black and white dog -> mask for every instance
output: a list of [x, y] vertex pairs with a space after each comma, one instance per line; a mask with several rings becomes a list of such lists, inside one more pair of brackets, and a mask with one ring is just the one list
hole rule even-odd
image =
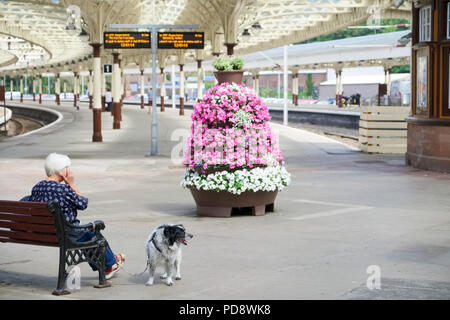
[[160, 278], [165, 279], [168, 286], [173, 286], [173, 281], [172, 279], [174, 275], [176, 280], [181, 280], [180, 267], [182, 256], [181, 244], [187, 245], [187, 240], [192, 238], [193, 236], [185, 231], [185, 228], [180, 224], [164, 224], [156, 228], [149, 237], [146, 243], [146, 250], [148, 258], [149, 278], [146, 284], [148, 286], [153, 285], [154, 280], [153, 280], [155, 271], [158, 266], [165, 266], [165, 272]]

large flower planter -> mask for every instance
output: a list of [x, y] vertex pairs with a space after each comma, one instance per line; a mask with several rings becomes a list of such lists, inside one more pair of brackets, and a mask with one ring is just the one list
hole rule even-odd
[[283, 165], [284, 161], [276, 139], [268, 124], [270, 117], [267, 107], [254, 91], [242, 85], [243, 70], [234, 71], [219, 71], [214, 73], [219, 84], [210, 89], [199, 103], [195, 105], [192, 117], [191, 135], [188, 139], [184, 163], [187, 169], [181, 183], [183, 187], [189, 188], [197, 207], [197, 211], [200, 216], [215, 217], [230, 217], [235, 209], [251, 209], [252, 215], [259, 216], [274, 210], [274, 202], [279, 191], [289, 184], [290, 178]]
[[265, 214], [265, 212], [272, 212], [274, 209], [274, 202], [277, 195], [278, 191], [257, 191], [259, 192], [248, 191], [244, 192], [239, 195], [224, 191], [198, 190], [194, 188], [190, 188], [191, 193], [196, 203], [198, 215], [212, 217], [230, 217], [233, 208], [239, 208], [250, 207], [253, 215], [259, 216]]

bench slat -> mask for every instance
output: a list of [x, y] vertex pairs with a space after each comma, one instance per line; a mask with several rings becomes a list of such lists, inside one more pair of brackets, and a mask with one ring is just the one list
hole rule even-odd
[[0, 242], [6, 242], [24, 244], [34, 245], [45, 246], [58, 247], [59, 245], [60, 244], [54, 243], [45, 242], [26, 240], [13, 239], [5, 238], [0, 236]]
[[59, 244], [58, 240], [55, 234], [47, 234], [28, 232], [20, 232], [10, 231], [0, 230], [0, 237], [12, 239], [17, 240], [22, 240], [24, 241], [28, 240], [42, 242]]
[[13, 214], [0, 212], [0, 220], [2, 220], [14, 222], [22, 222], [34, 224], [54, 225], [54, 222], [52, 217], [47, 217], [31, 216], [19, 214]]
[[14, 206], [5, 206], [1, 204], [0, 205], [0, 212], [9, 213], [13, 213], [29, 215], [36, 216], [51, 216], [51, 213], [46, 209], [48, 208], [31, 208]]
[[0, 219], [0, 228], [8, 228], [21, 231], [41, 232], [48, 233], [56, 234], [56, 230], [54, 226], [50, 225], [29, 224], [25, 223], [20, 223], [8, 221], [1, 221]]
[[23, 201], [25, 202], [17, 201], [12, 201], [0, 200], [0, 206], [17, 207], [21, 207], [40, 208], [46, 208], [47, 204], [44, 202], [35, 202]]

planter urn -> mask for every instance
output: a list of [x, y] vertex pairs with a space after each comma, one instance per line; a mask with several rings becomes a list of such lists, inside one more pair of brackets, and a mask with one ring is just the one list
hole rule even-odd
[[[274, 212], [274, 203], [279, 190], [290, 183], [290, 174], [285, 171], [288, 178], [283, 175], [275, 175], [279, 179], [284, 179], [282, 185], [278, 182], [275, 187], [272, 180], [265, 181], [256, 179], [255, 177], [267, 177], [267, 173], [274, 177], [274, 164], [285, 170], [283, 166], [284, 162], [275, 137], [271, 135], [271, 130], [268, 123], [270, 116], [267, 107], [259, 97], [250, 89], [242, 85], [243, 71], [239, 70], [234, 71], [219, 71], [213, 72], [218, 82], [194, 108], [192, 131], [191, 135], [188, 139], [188, 147], [185, 151], [185, 157], [184, 164], [188, 167], [181, 185], [189, 189], [195, 201], [198, 215], [208, 217], [229, 217], [236, 211], [248, 211], [255, 216], [261, 216], [268, 212]], [[235, 133], [251, 129], [253, 125], [267, 133], [269, 138], [263, 142], [271, 151], [263, 154], [271, 156], [275, 163], [252, 162], [249, 156], [256, 144], [249, 144], [252, 137], [251, 131], [246, 131], [245, 136], [245, 164], [242, 164], [242, 157], [233, 152], [231, 158], [225, 155], [226, 162], [218, 166], [208, 162], [215, 151], [199, 162], [193, 151], [198, 142], [202, 140], [203, 152], [211, 145], [217, 146], [221, 140], [225, 150], [237, 150], [238, 146], [230, 147], [229, 142]], [[202, 184], [197, 184], [199, 176], [201, 180], [208, 179], [209, 175], [227, 177], [233, 173], [235, 181], [231, 186], [227, 181], [226, 186], [207, 188]], [[226, 140], [217, 139], [214, 135], [204, 144], [205, 131], [220, 132], [225, 132], [224, 127], [233, 132], [222, 133]], [[229, 101], [241, 101], [240, 110], [236, 111]], [[229, 103], [217, 102], [225, 93], [234, 96], [224, 101]], [[246, 187], [235, 179], [250, 179]], [[199, 122], [203, 131], [199, 132], [194, 125]], [[216, 117], [218, 111], [222, 112], [222, 118]], [[241, 121], [248, 121], [252, 119], [250, 123]], [[227, 118], [223, 118], [224, 113]]]
[[219, 84], [226, 83], [224, 82], [233, 83], [238, 83], [238, 84], [242, 83], [243, 75], [244, 71], [242, 70], [232, 70], [230, 71], [218, 71], [214, 72], [214, 76], [215, 76]]

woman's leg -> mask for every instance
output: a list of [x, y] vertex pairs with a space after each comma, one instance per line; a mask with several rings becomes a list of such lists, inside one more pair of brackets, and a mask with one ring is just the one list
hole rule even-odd
[[[115, 255], [114, 254], [109, 246], [107, 246], [106, 251], [106, 255], [105, 264], [108, 268], [113, 267], [116, 263]], [[79, 242], [83, 242], [91, 240], [95, 235], [94, 233], [87, 231], [76, 241]], [[89, 264], [93, 270], [93, 271], [97, 271], [97, 268], [93, 265], [89, 263]]]
[[106, 251], [106, 258], [105, 263], [107, 267], [111, 267], [116, 264], [116, 259], [114, 254], [110, 248], [111, 247], [107, 246]]

